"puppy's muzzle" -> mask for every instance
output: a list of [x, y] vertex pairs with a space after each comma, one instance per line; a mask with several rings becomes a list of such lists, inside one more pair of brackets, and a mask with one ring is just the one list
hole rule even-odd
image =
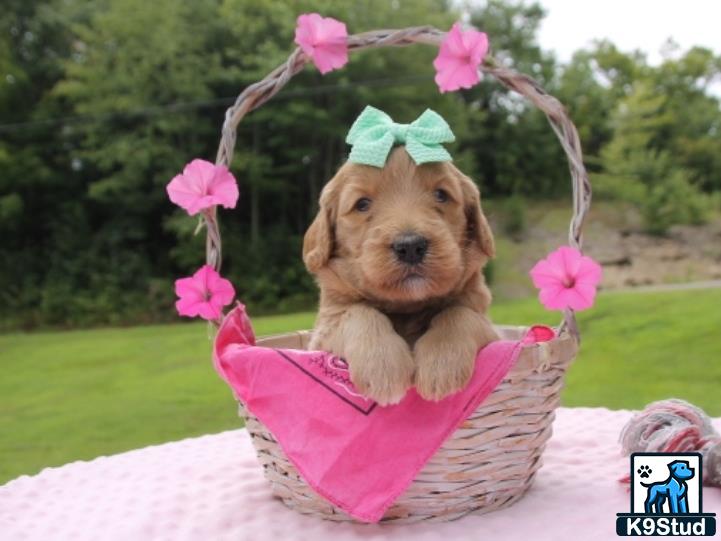
[[394, 252], [396, 257], [399, 261], [408, 265], [415, 265], [421, 263], [425, 257], [428, 250], [429, 242], [427, 238], [416, 233], [410, 232], [399, 234], [394, 240], [391, 247]]

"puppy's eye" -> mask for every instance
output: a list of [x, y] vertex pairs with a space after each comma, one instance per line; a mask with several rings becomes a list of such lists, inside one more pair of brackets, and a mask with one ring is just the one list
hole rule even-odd
[[371, 200], [368, 198], [364, 197], [357, 200], [354, 206], [354, 210], [361, 212], [365, 212], [369, 210], [371, 205]]
[[449, 197], [448, 193], [445, 190], [441, 189], [436, 189], [434, 192], [434, 197], [436, 201], [440, 203], [444, 203], [448, 201]]

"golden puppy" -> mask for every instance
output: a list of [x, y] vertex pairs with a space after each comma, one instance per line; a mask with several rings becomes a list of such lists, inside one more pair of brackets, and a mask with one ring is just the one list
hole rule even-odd
[[316, 276], [320, 289], [320, 307], [310, 348], [330, 351], [348, 361], [351, 379], [358, 390], [382, 405], [398, 402], [413, 384], [424, 398], [438, 400], [463, 388], [472, 374], [477, 350], [498, 337], [485, 313], [492, 299], [480, 270], [494, 253], [493, 236], [480, 205], [479, 191], [473, 182], [449, 162], [416, 165], [401, 145], [392, 151], [383, 169], [347, 162], [325, 186], [320, 197], [320, 210], [304, 237], [303, 256], [307, 269]]

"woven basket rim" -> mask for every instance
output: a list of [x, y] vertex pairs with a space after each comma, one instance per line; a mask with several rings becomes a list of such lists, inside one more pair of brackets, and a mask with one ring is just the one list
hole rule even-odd
[[[528, 363], [538, 370], [545, 370], [552, 366], [566, 366], [563, 360], [569, 356], [574, 357], [578, 349], [578, 342], [568, 330], [564, 330], [555, 337], [545, 342], [538, 342], [524, 346], [523, 356], [526, 360], [522, 364]], [[269, 335], [258, 338], [255, 343], [255, 347], [280, 348], [306, 350], [313, 330], [305, 329], [297, 331]], [[530, 327], [511, 325], [493, 325], [503, 339], [520, 339]], [[564, 351], [560, 355], [558, 351]]]

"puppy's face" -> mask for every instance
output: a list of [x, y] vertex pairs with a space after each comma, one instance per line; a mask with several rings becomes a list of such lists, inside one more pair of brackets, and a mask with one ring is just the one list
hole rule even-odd
[[383, 169], [347, 162], [325, 187], [321, 196], [319, 213], [304, 238], [304, 260], [309, 270], [317, 274], [332, 261], [334, 271], [347, 286], [368, 299], [394, 303], [413, 303], [447, 295], [474, 269], [478, 269], [494, 252], [493, 238], [487, 222], [481, 211], [479, 193], [474, 183], [449, 163], [431, 163], [417, 166], [401, 146], [393, 150]]

